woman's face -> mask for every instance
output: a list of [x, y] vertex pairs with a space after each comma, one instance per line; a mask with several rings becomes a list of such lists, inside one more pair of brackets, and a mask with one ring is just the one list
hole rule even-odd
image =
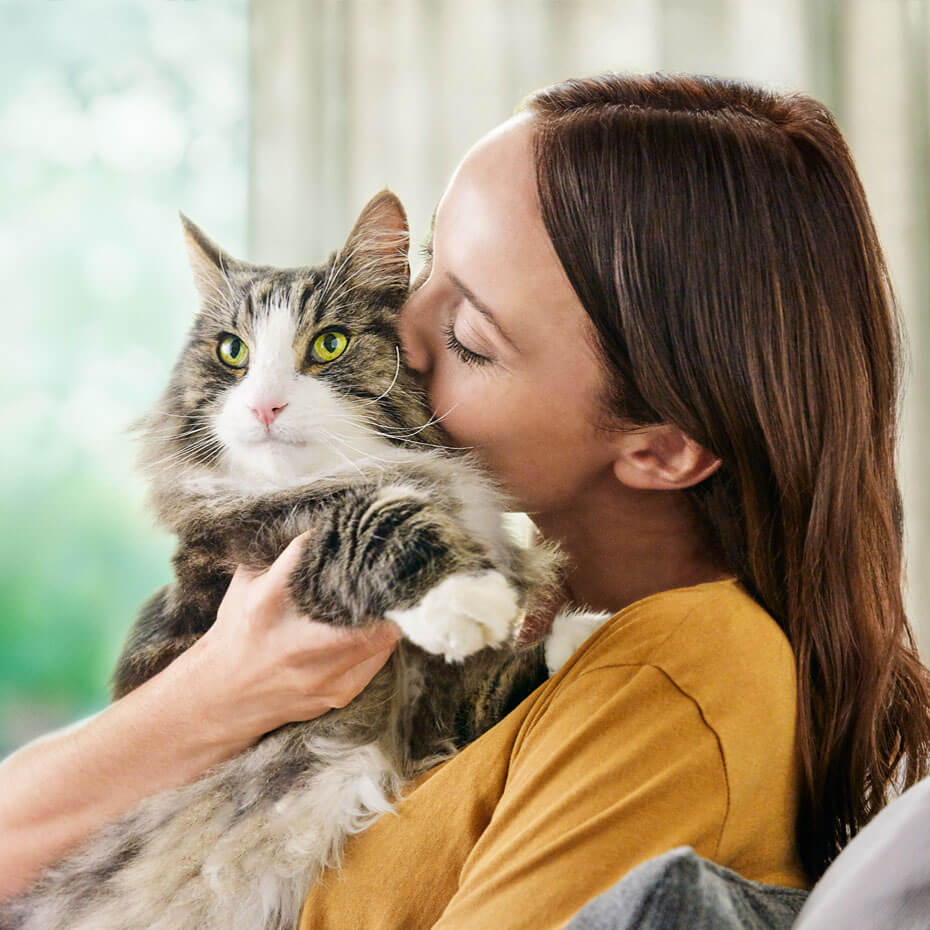
[[456, 446], [472, 446], [526, 512], [554, 512], [570, 506], [575, 496], [595, 478], [610, 472], [614, 456], [608, 434], [596, 429], [603, 387], [592, 327], [561, 266], [542, 222], [536, 189], [531, 116], [524, 114], [512, 119], [478, 142], [457, 168], [433, 218], [432, 258], [400, 314], [400, 335], [408, 363], [422, 375], [435, 413]]

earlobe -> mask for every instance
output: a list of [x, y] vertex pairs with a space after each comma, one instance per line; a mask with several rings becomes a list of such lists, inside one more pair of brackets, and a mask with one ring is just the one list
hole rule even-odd
[[628, 487], [646, 490], [680, 490], [700, 483], [721, 467], [723, 461], [675, 427], [663, 424], [621, 434], [617, 441], [617, 454], [613, 466], [615, 477]]

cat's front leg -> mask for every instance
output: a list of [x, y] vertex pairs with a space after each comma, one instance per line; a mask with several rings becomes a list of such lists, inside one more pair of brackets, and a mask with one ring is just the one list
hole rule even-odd
[[490, 569], [476, 572], [461, 571], [453, 573], [427, 592], [411, 607], [386, 611], [385, 618], [396, 623], [407, 638], [429, 652], [443, 656], [449, 661], [459, 661], [487, 646], [497, 646], [514, 641], [524, 616], [517, 590], [500, 572]]
[[544, 648], [546, 663], [550, 675], [555, 674], [589, 637], [614, 615], [608, 612], [591, 611], [583, 608], [565, 607], [558, 612], [553, 622], [551, 631], [546, 639]]
[[315, 513], [302, 558], [291, 580], [292, 593], [298, 605], [314, 617], [336, 623], [361, 625], [387, 618], [397, 623], [408, 639], [427, 650], [457, 662], [480, 649], [512, 641], [522, 617], [523, 595], [515, 582], [493, 563], [486, 547], [463, 529], [456, 517], [415, 486], [394, 485], [349, 491]]

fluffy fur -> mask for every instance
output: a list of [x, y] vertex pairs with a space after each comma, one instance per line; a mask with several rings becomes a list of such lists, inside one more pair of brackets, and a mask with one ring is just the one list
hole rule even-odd
[[[147, 601], [130, 633], [114, 677], [114, 696], [123, 695], [160, 670], [209, 628], [237, 563], [264, 569], [299, 532], [311, 531], [289, 586], [296, 604], [319, 620], [358, 627], [388, 616], [405, 634], [392, 658], [355, 702], [315, 720], [283, 727], [190, 785], [150, 798], [41, 877], [34, 887], [0, 909], [2, 930], [143, 930], [249, 930], [292, 927], [309, 884], [338, 860], [345, 839], [388, 811], [409, 779], [480, 735], [542, 681], [548, 673], [543, 646], [516, 647], [521, 618], [551, 595], [559, 559], [553, 548], [522, 548], [509, 537], [501, 521], [507, 502], [467, 454], [444, 448], [442, 431], [415, 379], [402, 363], [394, 317], [409, 288], [406, 217], [397, 199], [385, 191], [367, 205], [343, 249], [321, 267], [282, 270], [234, 261], [185, 219], [185, 234], [202, 303], [186, 345], [157, 407], [141, 419], [142, 464], [150, 479], [150, 503], [161, 524], [177, 535], [173, 581]], [[604, 618], [602, 614], [565, 614], [557, 618], [548, 658], [558, 666]]]

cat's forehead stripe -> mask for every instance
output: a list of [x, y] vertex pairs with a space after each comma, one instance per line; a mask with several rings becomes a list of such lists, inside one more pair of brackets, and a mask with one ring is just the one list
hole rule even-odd
[[[254, 308], [252, 292], [250, 291], [246, 293], [244, 301], [240, 303], [239, 307], [236, 312], [235, 325], [238, 332], [250, 331], [254, 320]], [[243, 322], [243, 315], [245, 319]]]
[[321, 299], [322, 291], [318, 279], [303, 283], [298, 292], [298, 298], [295, 302], [301, 331], [314, 328], [319, 324], [322, 314]]
[[256, 318], [254, 327], [255, 355], [253, 368], [265, 371], [281, 371], [292, 365], [293, 343], [295, 332], [295, 321], [291, 313], [286, 296], [278, 292], [271, 295], [268, 301], [264, 303], [264, 312]]

